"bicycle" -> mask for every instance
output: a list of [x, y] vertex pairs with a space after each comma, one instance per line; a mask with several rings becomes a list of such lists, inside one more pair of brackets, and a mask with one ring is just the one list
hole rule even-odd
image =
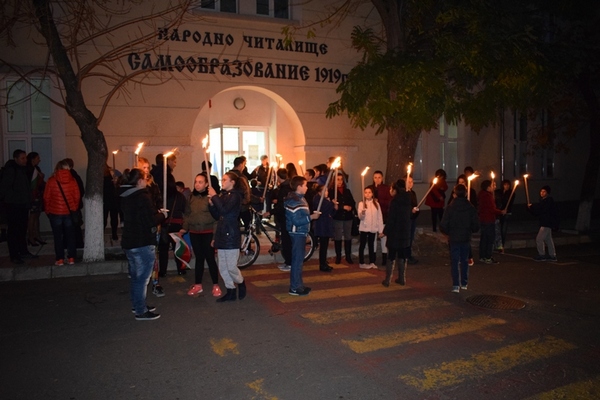
[[[281, 250], [281, 244], [279, 240], [281, 232], [279, 228], [272, 223], [267, 219], [263, 218], [262, 214], [251, 209], [252, 217], [249, 229], [241, 234], [241, 241], [240, 254], [237, 265], [241, 270], [250, 266], [256, 261], [260, 253], [260, 244], [257, 233], [263, 233], [272, 245], [269, 250], [269, 254], [273, 255]], [[306, 236], [306, 247], [304, 261], [310, 260], [316, 248], [316, 241], [311, 232]]]

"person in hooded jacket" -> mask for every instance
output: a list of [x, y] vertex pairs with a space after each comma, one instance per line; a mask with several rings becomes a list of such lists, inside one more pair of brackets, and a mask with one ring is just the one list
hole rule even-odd
[[130, 298], [136, 320], [155, 320], [161, 316], [152, 312], [156, 309], [146, 304], [146, 294], [155, 260], [155, 250], [157, 230], [157, 226], [165, 220], [166, 210], [158, 211], [146, 188], [147, 182], [145, 174], [142, 170], [134, 168], [129, 172], [123, 174], [123, 184], [119, 189], [121, 203], [124, 219], [124, 224], [122, 232], [121, 245], [127, 257], [129, 264], [130, 286]]
[[410, 192], [406, 192], [406, 182], [402, 179], [400, 179], [391, 186], [390, 193], [393, 197], [390, 205], [387, 222], [382, 233], [387, 236], [387, 241], [388, 253], [391, 264], [386, 265], [386, 276], [382, 284], [387, 287], [389, 286], [394, 267], [398, 266], [398, 278], [394, 281], [401, 285], [406, 285], [406, 272], [408, 260], [411, 256], [411, 217], [412, 213], [418, 210], [413, 210]]
[[217, 224], [214, 235], [214, 246], [217, 250], [219, 271], [228, 293], [216, 300], [218, 302], [236, 301], [236, 283], [239, 290], [239, 300], [245, 299], [246, 293], [246, 286], [241, 272], [237, 266], [240, 250], [241, 236], [239, 222], [239, 216], [244, 195], [243, 188], [239, 181], [243, 178], [232, 172], [227, 172], [222, 176], [221, 192], [218, 196], [213, 187], [208, 188], [210, 214], [217, 220]]
[[66, 240], [67, 256], [67, 262], [70, 266], [75, 263], [76, 251], [76, 234], [75, 225], [71, 216], [71, 212], [78, 212], [80, 203], [80, 192], [78, 184], [70, 171], [69, 163], [65, 160], [61, 160], [56, 165], [54, 173], [48, 180], [44, 193], [44, 208], [50, 221], [54, 239], [55, 260], [55, 265], [60, 266], [65, 264], [64, 255], [65, 244], [63, 240]]
[[189, 233], [192, 246], [196, 261], [195, 268], [195, 284], [191, 286], [187, 294], [191, 296], [197, 295], [203, 292], [202, 286], [204, 270], [204, 262], [207, 262], [212, 283], [212, 294], [215, 298], [221, 296], [221, 290], [218, 284], [218, 267], [216, 262], [214, 249], [211, 244], [213, 239], [213, 233], [216, 223], [209, 210], [208, 191], [208, 179], [206, 173], [197, 174], [194, 181], [194, 188], [189, 200], [186, 205], [183, 221], [183, 226], [179, 233], [182, 234]]
[[468, 259], [469, 255], [471, 238], [472, 234], [478, 231], [480, 226], [477, 210], [467, 199], [467, 187], [462, 184], [457, 184], [453, 190], [454, 200], [448, 205], [440, 223], [440, 231], [448, 236], [451, 260], [451, 274], [453, 283], [452, 292], [458, 293], [460, 289], [467, 290], [469, 267]]

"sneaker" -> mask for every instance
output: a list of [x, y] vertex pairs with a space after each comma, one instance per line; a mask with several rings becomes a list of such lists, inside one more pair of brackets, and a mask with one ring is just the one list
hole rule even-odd
[[291, 270], [291, 266], [286, 264], [282, 264], [278, 266], [279, 269], [284, 272], [290, 272]]
[[370, 263], [369, 265], [370, 269], [378, 269], [378, 268], [374, 263]]
[[547, 261], [556, 262], [558, 261], [556, 256], [547, 256], [546, 259]]
[[499, 261], [494, 260], [496, 259], [490, 258], [485, 260], [485, 263], [489, 265], [490, 264], [499, 264]]
[[222, 293], [220, 288], [218, 284], [214, 284], [212, 290], [212, 294], [214, 297], [218, 297], [221, 296]]
[[160, 318], [160, 314], [156, 314], [150, 311], [148, 311], [141, 315], [136, 315], [135, 318], [137, 320], [155, 320], [159, 318]]
[[370, 269], [371, 267], [370, 265], [366, 264], [359, 264], [359, 268], [364, 269]]
[[194, 296], [203, 292], [203, 289], [201, 284], [193, 284], [187, 293], [187, 295], [192, 296]]
[[468, 261], [468, 266], [473, 266], [474, 264], [474, 260], [473, 258], [469, 258]]
[[305, 296], [309, 294], [310, 290], [310, 288], [304, 287], [306, 288], [290, 289], [288, 293], [289, 294], [295, 296]]
[[451, 292], [454, 293], [459, 293], [460, 289], [459, 286], [453, 286]]
[[57, 260], [54, 264], [56, 266], [63, 266], [64, 264], [64, 260], [62, 259]]
[[533, 260], [538, 262], [542, 261], [546, 261], [548, 259], [543, 255], [535, 255], [537, 256], [533, 257]]
[[486, 259], [485, 258], [481, 258], [480, 257], [479, 262], [485, 263], [486, 261]]
[[459, 289], [463, 290], [467, 290], [467, 285], [463, 285], [459, 287], [461, 288]]
[[165, 294], [162, 287], [159, 285], [155, 285], [153, 288], [152, 293], [157, 297], [164, 297], [165, 295]]
[[73, 258], [68, 258], [68, 265], [74, 265], [75, 263], [75, 259]]
[[[148, 312], [153, 312], [157, 309], [156, 308], [155, 306], [151, 306], [147, 305], [146, 307]], [[133, 308], [131, 309], [132, 313], [135, 313], [135, 309]]]

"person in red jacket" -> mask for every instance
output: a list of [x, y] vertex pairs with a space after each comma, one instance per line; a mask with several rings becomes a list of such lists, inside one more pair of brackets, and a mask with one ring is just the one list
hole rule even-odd
[[496, 208], [492, 183], [490, 180], [484, 180], [481, 185], [481, 190], [478, 196], [478, 213], [481, 229], [480, 243], [479, 250], [480, 261], [489, 264], [498, 264], [498, 262], [492, 258], [492, 253], [495, 236], [495, 225], [496, 217], [502, 215], [506, 214], [506, 210], [500, 210]]
[[77, 211], [79, 207], [80, 197], [80, 190], [77, 182], [71, 173], [69, 165], [66, 160], [61, 160], [56, 165], [54, 173], [48, 180], [44, 193], [44, 203], [45, 211], [49, 218], [54, 238], [54, 245], [56, 261], [55, 265], [60, 266], [65, 264], [63, 234], [67, 241], [67, 261], [69, 265], [75, 264], [76, 248], [75, 226], [71, 217], [71, 212]]
[[438, 179], [436, 184], [432, 184], [432, 188], [427, 196], [424, 203], [431, 208], [432, 228], [433, 232], [437, 232], [437, 224], [443, 217], [446, 196], [445, 192], [447, 191], [448, 187], [446, 180], [447, 174], [443, 169], [438, 169], [435, 174]]

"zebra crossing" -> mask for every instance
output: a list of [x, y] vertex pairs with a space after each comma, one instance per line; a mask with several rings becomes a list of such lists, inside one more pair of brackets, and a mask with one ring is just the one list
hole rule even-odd
[[[288, 296], [289, 277], [274, 268], [256, 269], [243, 272], [254, 287], [271, 291], [267, 297], [285, 307], [301, 306], [298, 318], [305, 322], [307, 329], [323, 330], [334, 329], [339, 336], [339, 346], [372, 363], [374, 359], [383, 362], [397, 362], [390, 354], [396, 352], [406, 358], [412, 357], [410, 367], [402, 366], [396, 378], [397, 385], [414, 391], [416, 398], [425, 397], [430, 393], [450, 392], [460, 385], [479, 384], [489, 379], [496, 380], [503, 374], [524, 371], [552, 363], [560, 356], [572, 358], [580, 350], [577, 345], [557, 336], [527, 332], [523, 327], [526, 323], [515, 326], [514, 318], [504, 318], [502, 313], [492, 314], [463, 304], [457, 305], [455, 293], [435, 293], [420, 297], [410, 285], [403, 286], [395, 284], [385, 289], [381, 284], [382, 272], [360, 270], [337, 264], [333, 274], [312, 273], [318, 269], [317, 265], [307, 264], [304, 268], [304, 283], [313, 288], [309, 296]], [[560, 395], [571, 392], [584, 393], [581, 398], [600, 398], [600, 379], [594, 377], [575, 382], [550, 382], [532, 395], [524, 383], [522, 389], [525, 394], [520, 398], [537, 399], [569, 398]], [[416, 346], [435, 346], [437, 357], [423, 357], [427, 360], [421, 365], [412, 348]], [[468, 340], [474, 347], [461, 352], [442, 351], [446, 341], [456, 344], [459, 340]], [[345, 326], [353, 326], [347, 334], [343, 334]], [[410, 323], [393, 323], [402, 320]]]

